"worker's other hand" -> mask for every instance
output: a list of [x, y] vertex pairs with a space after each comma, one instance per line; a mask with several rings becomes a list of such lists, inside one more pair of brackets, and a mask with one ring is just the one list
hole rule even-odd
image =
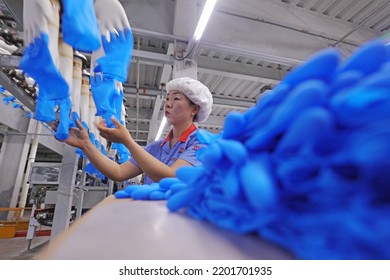
[[115, 117], [111, 117], [111, 120], [115, 126], [114, 128], [109, 128], [106, 126], [106, 122], [103, 120], [97, 124], [97, 127], [100, 133], [100, 135], [108, 141], [111, 142], [121, 143], [126, 145], [131, 139], [131, 136], [129, 132], [126, 127], [121, 124]]
[[99, 49], [100, 45], [100, 38], [98, 26], [93, 4], [93, 0], [80, 0], [76, 1], [72, 0], [62, 0], [63, 7], [64, 7], [62, 15], [62, 32], [64, 41], [76, 49], [81, 51], [90, 52]]

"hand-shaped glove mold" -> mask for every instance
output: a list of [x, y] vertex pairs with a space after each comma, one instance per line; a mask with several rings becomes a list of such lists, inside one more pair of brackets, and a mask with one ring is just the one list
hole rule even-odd
[[[102, 37], [102, 45], [100, 49], [92, 53], [91, 60], [91, 73], [93, 73], [95, 68], [97, 65], [97, 60], [104, 57], [106, 49], [103, 46], [104, 39], [113, 32], [117, 34], [108, 39], [111, 41], [115, 41], [111, 47], [107, 50], [112, 52], [109, 56], [113, 55], [114, 59], [117, 59], [118, 54], [115, 53], [119, 52], [125, 55], [126, 60], [122, 58], [122, 62], [118, 61], [113, 62], [112, 66], [119, 67], [114, 69], [110, 66], [110, 61], [103, 60], [103, 63], [101, 71], [108, 71], [107, 74], [112, 76], [123, 77], [117, 81], [124, 81], [128, 77], [126, 75], [133, 47], [129, 42], [133, 40], [132, 36], [128, 36], [129, 31], [131, 33], [130, 25], [125, 12], [121, 4], [118, 0], [95, 0], [94, 9], [98, 22], [100, 33]], [[124, 42], [120, 40], [125, 39]], [[118, 37], [122, 36], [122, 38]]]
[[49, 26], [60, 26], [56, 18], [59, 15], [54, 12], [56, 11], [49, 0], [30, 0], [24, 2], [23, 12], [25, 49], [20, 64], [20, 68], [36, 81], [40, 88], [45, 88], [45, 97], [40, 97], [51, 100], [64, 98], [68, 96], [69, 92], [69, 87], [65, 80], [61, 75], [57, 67], [58, 63], [58, 37], [54, 38], [49, 37], [54, 35], [49, 30]]
[[100, 34], [105, 35], [115, 30], [119, 31], [120, 30], [124, 30], [130, 27], [125, 11], [121, 3], [117, 0], [95, 0], [94, 7], [95, 13], [98, 21]]
[[131, 29], [127, 28], [123, 31], [119, 30], [117, 35], [111, 31], [109, 41], [105, 35], [102, 36], [102, 42], [105, 54], [106, 55], [96, 60], [98, 65], [94, 69], [95, 73], [101, 72], [104, 76], [113, 78], [121, 82], [126, 82], [127, 78], [129, 64], [132, 56], [133, 48], [134, 43], [132, 34]]

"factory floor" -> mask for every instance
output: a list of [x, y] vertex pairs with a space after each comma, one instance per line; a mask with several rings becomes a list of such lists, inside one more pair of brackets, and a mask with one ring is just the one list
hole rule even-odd
[[0, 239], [0, 260], [32, 260], [49, 244], [50, 236], [38, 236], [33, 238], [32, 242], [28, 251], [29, 244], [29, 240], [24, 237], [9, 238], [5, 239]]

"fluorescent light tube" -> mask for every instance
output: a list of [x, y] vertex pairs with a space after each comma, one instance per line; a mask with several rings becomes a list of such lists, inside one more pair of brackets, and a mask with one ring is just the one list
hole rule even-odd
[[162, 120], [158, 131], [156, 136], [155, 141], [156, 141], [157, 139], [158, 141], [161, 136], [163, 130], [167, 121], [165, 115]]
[[195, 41], [197, 41], [201, 38], [206, 26], [208, 22], [212, 12], [215, 6], [217, 0], [207, 0], [196, 28], [194, 35]]

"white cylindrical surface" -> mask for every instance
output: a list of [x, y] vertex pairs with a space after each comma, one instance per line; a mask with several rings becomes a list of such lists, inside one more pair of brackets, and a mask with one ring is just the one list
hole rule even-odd
[[83, 74], [82, 77], [81, 91], [80, 102], [80, 116], [81, 120], [88, 124], [89, 127], [89, 105], [90, 85], [89, 76]]
[[75, 55], [73, 57], [73, 69], [72, 90], [72, 112], [76, 112], [79, 116], [80, 114], [80, 103], [81, 95], [82, 75], [82, 60], [79, 56]]

